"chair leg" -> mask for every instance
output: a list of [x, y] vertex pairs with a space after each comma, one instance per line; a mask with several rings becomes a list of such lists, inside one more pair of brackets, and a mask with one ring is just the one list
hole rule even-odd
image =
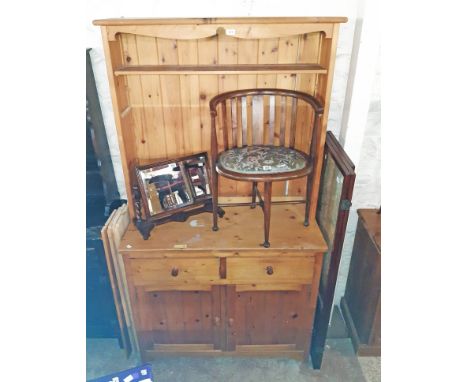
[[212, 171], [212, 194], [213, 216], [213, 223], [212, 230], [214, 231], [218, 231], [218, 226], [217, 222], [218, 218], [218, 174], [214, 168]]
[[252, 191], [252, 196], [251, 207], [252, 209], [256, 207], [256, 203], [257, 189], [257, 182], [253, 182]]
[[270, 225], [271, 209], [271, 200], [272, 186], [272, 182], [265, 182], [264, 185], [264, 206], [263, 210], [264, 214], [264, 241], [263, 245], [266, 249], [270, 247], [269, 238]]
[[311, 203], [312, 185], [313, 178], [311, 172], [307, 177], [306, 199], [305, 209], [305, 213], [304, 226], [309, 226], [310, 222], [310, 207]]

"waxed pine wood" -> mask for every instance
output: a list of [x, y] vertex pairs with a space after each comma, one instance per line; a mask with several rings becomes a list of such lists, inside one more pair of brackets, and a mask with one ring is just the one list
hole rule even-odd
[[[306, 228], [302, 224], [303, 209], [298, 206], [278, 205], [272, 207], [277, 218], [270, 229], [277, 238], [269, 249], [260, 247], [255, 229], [256, 221], [262, 212], [257, 209], [246, 209], [242, 207], [229, 207], [229, 218], [223, 228], [223, 236], [211, 230], [211, 214], [205, 213], [192, 217], [185, 223], [172, 222], [158, 227], [159, 233], [143, 241], [135, 228], [131, 225], [121, 240], [119, 251], [124, 260], [130, 299], [141, 356], [145, 360], [167, 355], [220, 356], [252, 356], [285, 357], [307, 360], [317, 297], [323, 253], [327, 248], [316, 221]], [[284, 221], [296, 232], [294, 236], [284, 230]]]
[[[237, 18], [215, 19], [112, 19], [94, 21], [101, 26], [124, 175], [131, 216], [134, 216], [131, 192], [131, 171], [134, 161], [181, 156], [210, 150], [210, 120], [208, 103], [211, 98], [224, 91], [256, 87], [275, 87], [304, 91], [318, 97], [324, 104], [325, 108], [317, 150], [316, 175], [314, 182], [311, 213], [314, 217], [331, 90], [339, 23], [346, 22], [346, 18]], [[278, 182], [273, 185], [273, 196], [305, 195], [305, 179], [286, 182]], [[220, 181], [220, 194], [226, 196], [246, 196], [251, 194], [251, 185], [246, 182], [234, 182], [222, 177]], [[301, 133], [308, 130], [302, 122], [308, 119], [299, 108], [296, 130], [295, 147], [307, 152], [308, 148], [300, 146], [309, 139]], [[251, 120], [247, 120], [248, 141], [253, 141]], [[254, 106], [255, 100], [248, 96], [244, 104], [249, 110]], [[275, 121], [274, 139], [279, 140], [279, 121]], [[269, 124], [267, 108], [264, 108], [263, 124]], [[287, 114], [291, 112], [293, 105], [287, 104], [285, 109]], [[288, 141], [290, 126], [286, 126], [285, 137]], [[232, 111], [232, 105], [227, 105], [227, 111]]]

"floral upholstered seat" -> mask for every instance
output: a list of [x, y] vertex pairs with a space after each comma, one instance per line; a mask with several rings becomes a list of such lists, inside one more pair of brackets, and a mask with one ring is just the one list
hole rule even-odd
[[308, 165], [308, 160], [305, 154], [293, 149], [281, 146], [263, 145], [255, 145], [246, 147], [229, 149], [221, 153], [218, 158], [218, 164], [223, 168], [229, 171], [244, 174], [263, 174], [284, 173], [296, 171], [304, 169]]

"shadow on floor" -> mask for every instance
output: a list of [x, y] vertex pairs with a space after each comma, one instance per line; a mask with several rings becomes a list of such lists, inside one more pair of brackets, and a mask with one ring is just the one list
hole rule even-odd
[[[321, 371], [317, 371], [298, 361], [287, 359], [273, 358], [269, 359], [259, 358], [235, 358], [227, 357], [211, 358], [165, 357], [152, 362], [155, 381], [160, 382], [215, 382], [219, 381], [228, 382], [251, 382], [265, 381], [272, 382], [276, 381], [287, 382], [366, 382], [358, 360], [354, 353], [350, 339], [328, 339]], [[87, 379], [92, 379], [135, 366], [139, 363], [134, 355], [127, 360], [124, 350], [120, 350], [117, 339], [87, 339]]]

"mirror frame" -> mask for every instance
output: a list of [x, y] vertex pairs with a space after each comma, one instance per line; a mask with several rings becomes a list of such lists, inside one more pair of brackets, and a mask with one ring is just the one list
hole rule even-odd
[[[181, 222], [186, 221], [189, 216], [205, 212], [212, 212], [213, 207], [212, 202], [212, 187], [209, 158], [207, 152], [203, 152], [197, 154], [158, 161], [142, 164], [135, 164], [133, 173], [134, 177], [132, 188], [135, 217], [133, 221], [136, 227], [142, 235], [144, 240], [148, 239], [153, 228], [157, 225], [172, 221], [176, 221]], [[186, 191], [189, 195], [192, 201], [181, 206], [162, 211], [155, 214], [151, 215], [147, 197], [146, 188], [140, 173], [141, 171], [156, 167], [161, 167], [173, 163], [179, 164], [192, 159], [197, 159], [201, 157], [204, 158], [207, 179], [205, 180], [210, 187], [210, 194], [206, 194], [198, 197], [194, 194], [192, 186], [187, 187]], [[181, 166], [180, 171], [184, 180], [191, 177], [186, 168]], [[218, 216], [224, 217], [224, 211], [218, 207]]]

